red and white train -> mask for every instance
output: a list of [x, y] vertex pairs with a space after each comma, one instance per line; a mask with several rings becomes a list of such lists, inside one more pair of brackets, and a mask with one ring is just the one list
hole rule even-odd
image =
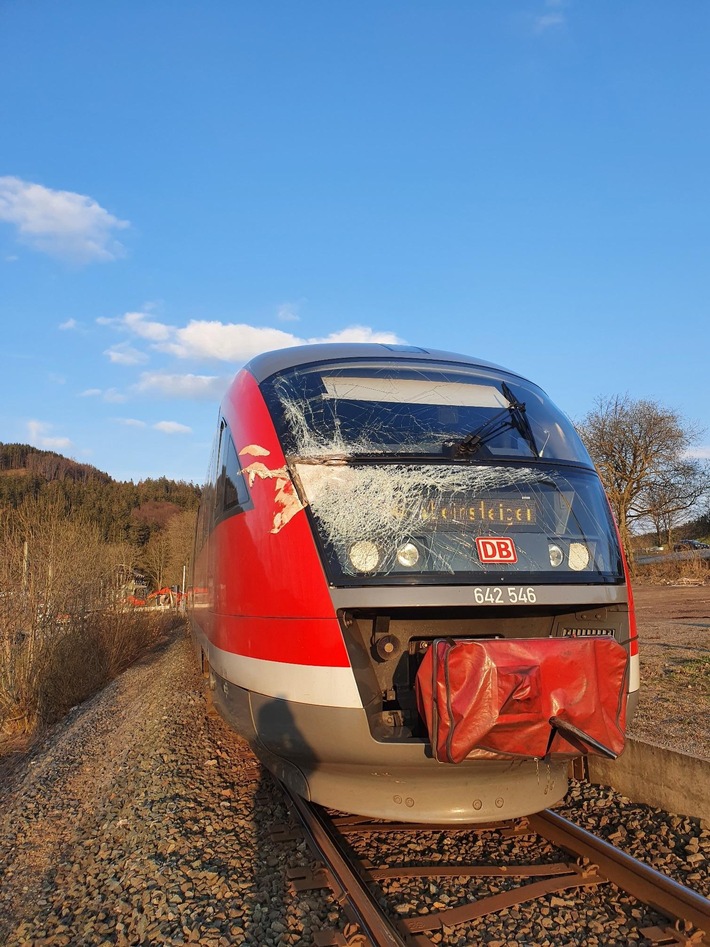
[[591, 751], [613, 757], [623, 750], [624, 728], [639, 695], [638, 649], [631, 590], [618, 534], [598, 475], [573, 426], [538, 387], [510, 371], [477, 359], [414, 347], [371, 344], [326, 344], [290, 348], [259, 355], [238, 373], [222, 403], [211, 463], [198, 518], [191, 607], [192, 632], [220, 713], [248, 741], [265, 766], [302, 796], [337, 809], [375, 817], [442, 822], [478, 822], [523, 815], [553, 805], [566, 793], [569, 758]]

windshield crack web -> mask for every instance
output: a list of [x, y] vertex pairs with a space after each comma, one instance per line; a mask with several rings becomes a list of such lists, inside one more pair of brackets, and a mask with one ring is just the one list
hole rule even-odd
[[457, 442], [462, 438], [462, 419], [475, 411], [475, 424], [479, 423], [482, 411], [499, 410], [507, 404], [500, 392], [492, 385], [435, 381], [422, 376], [412, 379], [328, 377], [322, 379], [324, 389], [313, 391], [311, 378], [305, 374], [277, 380], [274, 386], [290, 436], [292, 452], [300, 457], [349, 456], [361, 454], [403, 454], [442, 453], [442, 443]]
[[[437, 380], [411, 370], [406, 377], [381, 375], [369, 377], [362, 367], [354, 374], [339, 374], [334, 369], [299, 372], [274, 380], [273, 389], [279, 401], [285, 440], [285, 452], [298, 476], [301, 499], [310, 506], [319, 533], [346, 573], [355, 574], [348, 551], [358, 541], [372, 542], [381, 553], [370, 571], [376, 574], [501, 572], [501, 562], [481, 563], [476, 548], [476, 537], [515, 536], [516, 564], [504, 563], [506, 571], [550, 571], [549, 535], [563, 535], [573, 520], [572, 501], [586, 523], [575, 523], [575, 533], [585, 534], [584, 525], [598, 533], [598, 518], [584, 504], [570, 479], [559, 470], [528, 465], [530, 445], [511, 424], [497, 435], [485, 462], [456, 463], [446, 445], [460, 443], [462, 437], [510, 403], [491, 380], [477, 377], [462, 383], [460, 376], [438, 373]], [[416, 544], [419, 555], [415, 568], [397, 561], [397, 552], [408, 543]]]
[[[550, 482], [547, 474], [526, 468], [440, 466], [429, 464], [345, 466], [298, 464], [297, 469], [301, 484], [325, 540], [337, 547], [365, 539], [372, 541], [381, 549], [395, 551], [411, 540], [426, 548], [430, 571], [451, 573], [479, 567], [474, 550], [475, 524], [468, 521], [477, 511], [470, 498], [517, 486], [523, 491], [543, 482]], [[388, 571], [394, 564], [385, 557], [380, 571]], [[478, 534], [489, 534], [491, 529], [480, 522]], [[498, 532], [504, 528], [504, 524], [497, 523]]]

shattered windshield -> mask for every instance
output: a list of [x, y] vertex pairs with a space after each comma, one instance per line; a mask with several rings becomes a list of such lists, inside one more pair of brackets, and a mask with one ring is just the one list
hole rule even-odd
[[538, 388], [517, 378], [489, 370], [448, 364], [419, 366], [400, 362], [330, 364], [300, 367], [268, 380], [263, 388], [287, 455], [302, 457], [346, 456], [388, 454], [491, 458], [529, 459], [538, 457], [593, 466], [571, 423]]
[[302, 502], [308, 511], [330, 580], [335, 584], [382, 583], [525, 583], [621, 582], [622, 567], [615, 530], [600, 480], [573, 426], [538, 388], [504, 372], [449, 364], [351, 362], [300, 367], [268, 379], [262, 386]]
[[384, 464], [374, 463], [333, 465], [297, 462], [295, 472], [324, 549], [327, 568], [335, 581], [360, 576], [407, 581], [428, 576], [431, 581], [485, 581], [488, 576], [500, 580], [546, 582], [590, 582], [621, 581], [622, 569], [613, 523], [597, 474], [579, 469], [430, 463]]

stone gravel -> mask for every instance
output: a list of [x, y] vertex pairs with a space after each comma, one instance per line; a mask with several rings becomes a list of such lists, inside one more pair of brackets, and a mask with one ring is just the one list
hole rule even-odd
[[312, 933], [341, 918], [329, 897], [320, 893], [295, 900], [288, 896], [286, 869], [313, 863], [304, 842], [274, 845], [268, 834], [274, 823], [287, 821], [289, 815], [277, 790], [243, 743], [215, 716], [207, 716], [203, 688], [187, 639], [182, 635], [162, 651], [137, 664], [57, 727], [27, 757], [4, 769], [0, 792], [0, 943], [10, 945], [148, 944], [267, 945], [310, 943]]
[[[181, 631], [172, 641], [137, 664], [90, 701], [74, 711], [27, 754], [6, 760], [0, 770], [0, 944], [14, 945], [261, 945], [311, 944], [315, 933], [329, 927], [353, 933], [330, 892], [290, 893], [287, 869], [314, 864], [304, 841], [274, 841], [270, 834], [274, 824], [288, 821], [288, 812], [277, 790], [245, 745], [218, 717], [210, 715], [187, 635]], [[442, 931], [431, 938], [441, 944], [529, 945], [645, 943], [632, 930], [659, 920], [622, 895], [603, 889], [547, 897], [544, 902], [512, 909], [502, 916]], [[593, 831], [598, 827], [611, 841], [709, 895], [710, 826], [632, 804], [610, 790], [574, 783], [561, 812]], [[405, 833], [393, 840], [370, 838], [356, 844], [375, 861], [406, 862], [525, 857], [539, 843], [526, 839], [482, 843], [478, 835]], [[388, 882], [385, 887], [399, 916], [469, 901], [482, 891], [479, 881], [455, 879]], [[483, 886], [489, 892], [502, 889], [510, 882], [498, 879]], [[549, 847], [543, 856], [553, 861], [557, 856]]]
[[[428, 935], [435, 944], [456, 945], [492, 944], [520, 947], [580, 944], [596, 947], [651, 944], [638, 930], [669, 923], [662, 917], [610, 885], [553, 893], [538, 901], [522, 904], [504, 912]], [[710, 895], [710, 826], [696, 820], [677, 817], [650, 807], [635, 805], [610, 790], [572, 780], [566, 801], [556, 811], [702, 894]], [[497, 831], [465, 831], [427, 830], [415, 834], [348, 836], [359, 856], [375, 865], [502, 865], [511, 868], [517, 864], [567, 862], [572, 858], [533, 834], [504, 839]], [[444, 879], [433, 876], [422, 879], [393, 879], [382, 882], [382, 888], [396, 915], [405, 918], [442, 911], [531, 883], [525, 879], [509, 878], [471, 879], [464, 876]]]

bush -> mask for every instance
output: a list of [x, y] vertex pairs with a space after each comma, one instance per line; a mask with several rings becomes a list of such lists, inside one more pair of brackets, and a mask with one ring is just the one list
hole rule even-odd
[[72, 707], [86, 699], [120, 673], [171, 629], [176, 621], [176, 613], [135, 612], [121, 604], [120, 581], [131, 570], [130, 550], [102, 542], [98, 530], [79, 517], [70, 518], [44, 502], [31, 502], [0, 521], [0, 740], [29, 739], [45, 726], [58, 720]]
[[689, 580], [695, 582], [705, 582], [710, 580], [710, 561], [694, 554], [692, 557], [679, 559], [664, 556], [653, 562], [635, 565], [635, 579], [649, 582], [655, 584], [664, 584], [677, 582], [681, 580]]
[[0, 743], [32, 737], [48, 725], [60, 719], [73, 707], [90, 697], [132, 664], [135, 660], [170, 634], [182, 622], [175, 614], [135, 612], [108, 609], [77, 622], [71, 622], [40, 632], [4, 634], [0, 639]]

